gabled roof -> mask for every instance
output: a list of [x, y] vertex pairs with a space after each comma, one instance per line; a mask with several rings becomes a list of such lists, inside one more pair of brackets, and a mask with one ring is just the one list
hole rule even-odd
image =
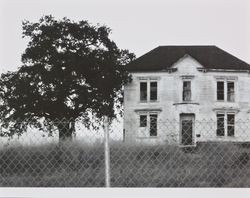
[[250, 65], [234, 56], [223, 50], [215, 46], [159, 46], [138, 58], [129, 64], [125, 66], [126, 70], [131, 72], [135, 71], [157, 71], [164, 70], [169, 68], [181, 58], [185, 56], [185, 55], [189, 55], [195, 59], [206, 69], [216, 69], [239, 70], [250, 70]]

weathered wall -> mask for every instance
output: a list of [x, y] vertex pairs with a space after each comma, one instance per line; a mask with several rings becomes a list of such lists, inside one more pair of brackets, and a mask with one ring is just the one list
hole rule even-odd
[[[203, 127], [196, 125], [195, 136], [195, 141], [220, 140], [241, 140], [243, 136], [246, 137], [246, 132], [238, 129], [236, 125], [235, 137], [216, 137], [216, 112], [222, 110], [228, 112], [234, 112], [236, 120], [240, 119], [244, 120], [248, 119], [250, 107], [249, 103], [250, 99], [250, 77], [248, 73], [244, 72], [201, 72], [196, 69], [204, 67], [190, 56], [186, 56], [178, 61], [172, 68], [177, 68], [177, 71], [171, 73], [167, 72], [162, 72], [132, 73], [133, 79], [131, 83], [125, 87], [124, 102], [124, 118], [125, 140], [126, 142], [130, 142], [157, 143], [155, 144], [170, 142], [174, 142], [179, 143], [180, 132], [179, 121], [181, 113], [191, 113], [195, 114], [195, 119], [197, 124], [204, 120], [215, 121], [209, 125]], [[158, 137], [149, 137], [149, 135], [140, 135], [139, 126], [139, 115], [142, 110], [158, 109]], [[235, 79], [235, 102], [218, 102], [216, 99], [216, 86], [217, 78]], [[158, 100], [155, 102], [150, 102], [144, 103], [140, 102], [140, 78], [142, 77], [158, 79]], [[182, 91], [183, 79], [187, 76], [191, 77], [192, 101], [188, 104], [183, 104], [182, 97]], [[205, 130], [200, 129], [205, 127]]]

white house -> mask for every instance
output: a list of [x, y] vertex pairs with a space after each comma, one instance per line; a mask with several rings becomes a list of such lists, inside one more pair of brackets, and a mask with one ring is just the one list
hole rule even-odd
[[241, 121], [245, 121], [249, 118], [250, 110], [250, 65], [215, 46], [160, 46], [145, 54], [126, 66], [126, 70], [132, 75], [132, 82], [125, 86], [124, 93], [124, 134], [125, 142], [134, 142], [154, 144], [164, 144], [168, 143], [188, 146], [193, 145], [200, 141], [250, 141], [250, 126], [248, 121], [241, 124]]

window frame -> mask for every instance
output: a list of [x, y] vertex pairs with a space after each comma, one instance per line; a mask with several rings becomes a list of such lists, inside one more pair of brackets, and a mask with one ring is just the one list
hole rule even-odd
[[[218, 137], [222, 137], [226, 136], [225, 123], [225, 113], [220, 113], [222, 112], [216, 114], [216, 126], [217, 124], [216, 132], [216, 136]], [[222, 126], [219, 126], [218, 122], [219, 120], [222, 121]], [[222, 133], [220, 134], [219, 135], [219, 130], [222, 129], [223, 129]], [[224, 116], [221, 116], [222, 115]]]
[[[147, 117], [147, 114], [140, 114], [139, 117], [139, 126], [140, 128], [144, 128], [148, 126], [147, 119], [148, 121]], [[141, 120], [141, 117], [146, 117], [144, 118], [146, 122], [145, 122], [143, 126], [142, 127], [143, 120]]]
[[[192, 101], [192, 81], [190, 80], [183, 80], [182, 85], [182, 101], [189, 102], [187, 101]], [[190, 91], [190, 98], [186, 100], [184, 99], [185, 91]], [[184, 83], [190, 83], [190, 89], [188, 90], [189, 89], [185, 90], [184, 89]]]
[[[149, 123], [150, 121], [149, 126], [149, 137], [157, 137], [158, 135], [157, 124], [158, 126], [158, 114], [154, 113], [149, 113]], [[150, 118], [155, 117], [156, 117], [155, 120], [155, 127], [154, 125], [155, 130], [154, 135], [151, 130], [152, 130], [152, 122], [151, 124], [152, 119]]]
[[[227, 80], [226, 83], [226, 90], [227, 102], [235, 102], [235, 81], [229, 80]], [[229, 100], [229, 94], [228, 85], [229, 83], [233, 83], [233, 100]]]
[[[143, 137], [144, 138], [157, 138], [158, 136], [158, 122], [159, 112], [149, 111], [150, 112], [145, 112], [139, 113], [139, 124], [138, 122], [139, 129], [143, 129], [144, 130], [145, 128], [147, 136]], [[156, 116], [156, 132], [155, 134], [157, 135], [151, 135], [151, 128], [152, 130], [151, 121], [151, 116]], [[146, 116], [146, 125], [145, 127], [141, 127], [141, 116]]]
[[[216, 101], [219, 102], [236, 102], [236, 81], [232, 79], [233, 80], [229, 79], [217, 79], [216, 82]], [[223, 83], [223, 101], [222, 99], [218, 99], [218, 83], [221, 82]], [[232, 95], [233, 99], [231, 100], [229, 100], [229, 96], [228, 85], [229, 83], [233, 83], [233, 88], [234, 86], [233, 93], [233, 97]]]
[[[158, 97], [158, 82], [156, 81], [151, 80], [150, 82], [149, 80], [149, 90], [150, 88], [149, 94], [149, 98], [150, 102], [152, 102], [157, 101]], [[152, 99], [152, 97], [153, 93], [151, 92], [155, 91], [156, 93], [155, 92], [156, 98], [157, 99]], [[153, 85], [152, 87], [152, 83], [156, 83], [156, 89], [154, 86], [155, 90], [152, 89]]]
[[[147, 79], [143, 80], [140, 80], [139, 85], [139, 98], [140, 96], [139, 101], [141, 103], [157, 102], [158, 102], [159, 95], [157, 94], [159, 93], [158, 90], [159, 80], [155, 79]], [[142, 100], [141, 97], [141, 83], [146, 83], [147, 85], [146, 100]], [[156, 83], [156, 99], [154, 100], [151, 99], [151, 83]]]
[[[216, 136], [219, 137], [235, 137], [235, 120], [236, 114], [233, 112], [217, 112], [216, 115], [216, 127], [217, 125], [216, 132]], [[221, 115], [219, 114], [223, 115], [223, 127], [224, 135], [218, 135], [218, 115]], [[233, 115], [233, 124], [228, 122], [230, 122], [230, 120], [228, 120], [228, 115]], [[228, 129], [229, 127], [233, 127], [233, 135], [230, 135], [229, 133], [229, 129]]]
[[[141, 102], [147, 102], [148, 98], [148, 85], [147, 81], [140, 81], [139, 87], [140, 101]], [[142, 99], [142, 84], [146, 84], [146, 99]]]
[[[218, 80], [216, 83], [216, 100], [219, 101], [225, 101], [225, 81], [223, 80]], [[223, 99], [218, 99], [218, 95], [219, 97], [218, 93], [219, 89], [218, 91], [218, 83], [223, 83]]]
[[[231, 113], [227, 113], [227, 119], [226, 117], [227, 121], [227, 136], [230, 137], [234, 137], [235, 135], [235, 114]], [[233, 134], [231, 134], [233, 135], [229, 134], [229, 127], [233, 127]], [[230, 123], [231, 120], [228, 119], [229, 114], [230, 116], [233, 115], [233, 123]]]

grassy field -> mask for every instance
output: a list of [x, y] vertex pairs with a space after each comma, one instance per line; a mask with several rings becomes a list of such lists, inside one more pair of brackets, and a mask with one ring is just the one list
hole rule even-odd
[[[248, 144], [230, 143], [200, 143], [194, 148], [187, 149], [174, 146], [130, 146], [115, 144], [111, 144], [111, 185], [115, 187], [250, 187], [250, 147]], [[68, 144], [60, 146], [53, 144], [36, 147], [25, 147], [21, 146], [15, 147], [5, 148], [0, 151], [0, 186], [9, 187], [101, 187], [105, 186], [104, 153], [102, 144], [89, 146], [78, 144]]]

